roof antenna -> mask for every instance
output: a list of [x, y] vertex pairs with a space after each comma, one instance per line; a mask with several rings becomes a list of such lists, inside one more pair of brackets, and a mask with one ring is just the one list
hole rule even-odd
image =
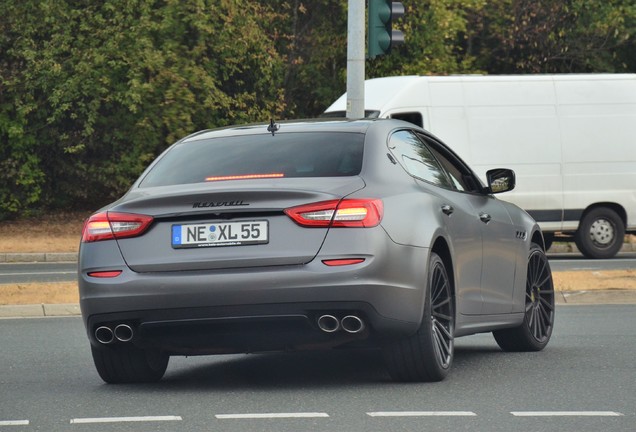
[[280, 127], [279, 125], [275, 123], [273, 118], [271, 118], [270, 123], [267, 129], [267, 131], [272, 133], [272, 136], [274, 136], [276, 131], [277, 131], [281, 128]]

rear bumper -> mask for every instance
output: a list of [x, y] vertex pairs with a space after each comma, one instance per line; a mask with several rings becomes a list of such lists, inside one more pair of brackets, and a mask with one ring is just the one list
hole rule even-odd
[[[339, 267], [327, 267], [321, 260], [341, 256], [327, 253], [328, 247], [311, 262], [306, 265], [174, 272], [136, 273], [123, 266], [121, 275], [115, 278], [94, 278], [81, 271], [79, 275], [80, 303], [90, 342], [99, 347], [94, 335], [95, 329], [101, 325], [115, 326], [123, 322], [133, 327], [135, 336], [131, 342], [141, 346], [157, 347], [173, 353], [189, 354], [223, 352], [239, 352], [331, 346], [362, 340], [369, 342], [386, 337], [397, 337], [415, 333], [422, 318], [428, 249], [400, 245], [390, 242], [390, 247], [383, 248], [375, 255], [355, 254], [365, 258], [364, 263]], [[316, 324], [317, 318], [325, 313], [340, 317], [354, 313], [365, 321], [365, 331], [353, 335], [345, 332], [324, 333]]]

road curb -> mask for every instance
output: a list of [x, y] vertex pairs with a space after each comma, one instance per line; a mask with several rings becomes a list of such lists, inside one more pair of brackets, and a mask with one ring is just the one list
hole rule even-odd
[[[554, 242], [548, 250], [547, 253], [574, 253], [581, 254], [574, 242]], [[624, 242], [619, 253], [627, 253], [636, 252], [636, 243]]]
[[0, 306], [0, 318], [23, 318], [44, 317], [77, 316], [81, 314], [79, 304], [33, 304], [31, 305], [6, 305]]
[[74, 252], [71, 253], [0, 253], [0, 263], [25, 263], [48, 262], [78, 262], [78, 254]]
[[576, 305], [618, 304], [636, 304], [636, 290], [630, 289], [607, 289], [605, 290], [581, 291], [558, 291], [557, 304]]

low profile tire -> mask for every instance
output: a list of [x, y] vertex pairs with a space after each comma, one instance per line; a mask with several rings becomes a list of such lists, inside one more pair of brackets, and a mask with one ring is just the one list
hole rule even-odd
[[383, 352], [388, 370], [393, 379], [397, 381], [414, 382], [431, 382], [444, 380], [450, 369], [454, 354], [454, 336], [455, 316], [451, 285], [444, 263], [437, 254], [432, 253], [430, 259], [423, 318], [419, 329], [413, 336], [386, 344], [383, 348]]
[[528, 269], [525, 298], [525, 312], [522, 324], [517, 327], [493, 332], [494, 338], [503, 351], [539, 351], [545, 348], [549, 341], [553, 330], [555, 311], [555, 302], [553, 280], [548, 260], [543, 250], [537, 244], [533, 243], [530, 250], [528, 262]]
[[620, 250], [624, 241], [625, 231], [625, 227], [623, 221], [615, 211], [609, 208], [603, 207], [598, 207], [587, 213], [583, 218], [576, 233], [575, 238], [576, 245], [583, 255], [589, 258], [600, 259], [605, 259], [614, 257]]
[[98, 348], [91, 346], [92, 355], [96, 369], [101, 378], [107, 383], [115, 384], [124, 383], [134, 383], [155, 382], [160, 380], [163, 376], [167, 368], [169, 356], [158, 352], [143, 350], [138, 348], [133, 345], [117, 345]]

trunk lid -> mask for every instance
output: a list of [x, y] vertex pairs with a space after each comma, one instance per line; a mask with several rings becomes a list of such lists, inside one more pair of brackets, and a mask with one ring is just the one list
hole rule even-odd
[[[149, 229], [141, 236], [116, 240], [128, 267], [137, 272], [200, 270], [304, 264], [312, 260], [321, 248], [328, 228], [306, 228], [298, 225], [283, 212], [286, 208], [317, 202], [342, 198], [364, 187], [364, 181], [358, 176], [327, 178], [296, 178], [269, 180], [248, 180], [221, 182], [214, 184], [193, 184], [136, 189], [132, 191], [108, 210], [115, 212], [143, 214], [153, 216], [154, 220]], [[205, 246], [195, 246], [197, 240]]]

